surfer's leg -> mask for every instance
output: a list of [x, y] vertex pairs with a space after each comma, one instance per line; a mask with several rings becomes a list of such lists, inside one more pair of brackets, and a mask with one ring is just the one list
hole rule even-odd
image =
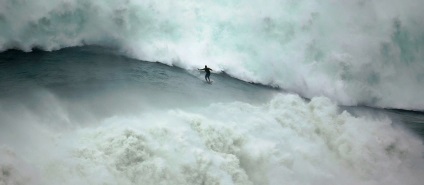
[[210, 82], [210, 77], [209, 79], [210, 74], [206, 74], [205, 78], [207, 82]]

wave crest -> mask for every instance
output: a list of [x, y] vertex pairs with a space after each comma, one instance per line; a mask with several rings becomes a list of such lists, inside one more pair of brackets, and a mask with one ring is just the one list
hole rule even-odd
[[394, 1], [357, 1], [341, 2], [332, 0], [322, 1], [296, 1], [274, 0], [263, 2], [255, 0], [245, 1], [161, 1], [144, 1], [130, 0], [122, 2], [77, 0], [57, 1], [26, 1], [2, 0], [0, 4], [0, 50], [18, 48], [29, 52], [34, 47], [49, 50], [82, 45], [100, 45], [119, 48], [129, 56], [150, 61], [158, 61], [188, 69], [194, 69], [205, 64], [243, 80], [281, 87], [308, 97], [324, 95], [345, 105], [364, 105], [408, 109], [424, 109], [424, 100], [420, 98], [423, 91], [424, 73], [424, 27], [422, 11], [418, 8], [424, 5], [422, 1], [408, 0], [401, 3]]

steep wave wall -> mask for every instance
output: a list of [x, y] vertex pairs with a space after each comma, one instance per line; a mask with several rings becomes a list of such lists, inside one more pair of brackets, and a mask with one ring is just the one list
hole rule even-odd
[[155, 61], [177, 66], [190, 70], [207, 64], [217, 71], [224, 71], [231, 75], [240, 79], [280, 87], [306, 97], [325, 96], [346, 105], [364, 105], [408, 109], [424, 109], [424, 99], [420, 96], [424, 89], [424, 25], [422, 9], [424, 2], [416, 0], [396, 1], [364, 0], [342, 1], [331, 0], [321, 1], [310, 1], [272, 0], [264, 2], [256, 0], [242, 1], [194, 1], [190, 0], [176, 1], [167, 0], [158, 2], [152, 0], [140, 1], [136, 0], [114, 1], [64, 0], [60, 1], [46, 0], [33, 1], [25, 0], [0, 0], [0, 50], [15, 48], [30, 52], [32, 48], [40, 48], [44, 50], [55, 50], [65, 47], [85, 45], [99, 45], [117, 48], [128, 56], [144, 60]]

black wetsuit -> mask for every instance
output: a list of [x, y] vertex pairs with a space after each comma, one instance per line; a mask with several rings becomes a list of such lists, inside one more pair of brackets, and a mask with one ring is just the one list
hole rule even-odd
[[209, 79], [210, 75], [210, 71], [213, 69], [206, 67], [202, 69], [199, 70], [204, 70], [206, 72], [205, 79], [207, 82], [210, 82], [210, 77]]
[[204, 68], [204, 69], [206, 73], [205, 77], [208, 77], [209, 79], [210, 73], [210, 68]]

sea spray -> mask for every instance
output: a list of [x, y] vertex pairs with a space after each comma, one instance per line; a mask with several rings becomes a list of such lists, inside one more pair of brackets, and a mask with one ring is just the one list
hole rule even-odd
[[15, 48], [27, 51], [38, 48], [50, 51], [65, 47], [87, 45], [99, 45], [116, 48], [129, 56], [148, 61], [156, 61], [189, 69], [194, 69], [206, 64], [216, 71], [223, 71], [242, 80], [277, 86], [305, 97], [326, 96], [344, 105], [364, 105], [408, 109], [424, 109], [420, 92], [423, 92], [424, 74], [424, 26], [422, 9], [423, 1], [409, 0], [400, 2], [393, 0], [388, 1], [374, 0], [370, 1], [354, 0], [349, 2], [332, 0], [320, 1], [306, 1], [272, 0], [264, 2], [256, 0], [242, 1], [170, 1], [146, 1], [130, 0], [121, 2], [77, 0], [49, 1], [1, 0], [0, 5], [0, 50]]
[[27, 184], [38, 185], [39, 183], [38, 175], [35, 169], [28, 164], [24, 162], [24, 160], [18, 157], [18, 156], [13, 150], [9, 148], [4, 146], [0, 146], [0, 184], [4, 185], [13, 184]]
[[[206, 107], [149, 111], [139, 114], [123, 115], [119, 114], [100, 120], [92, 126], [63, 131], [33, 122], [38, 127], [45, 129], [33, 130], [33, 137], [45, 138], [42, 143], [33, 143], [30, 147], [37, 148], [42, 145], [46, 149], [25, 153], [20, 152], [26, 145], [14, 145], [16, 156], [25, 160], [33, 169], [37, 169], [36, 178], [41, 179], [42, 184], [213, 184], [364, 184], [421, 184], [424, 162], [422, 141], [412, 136], [403, 129], [395, 128], [390, 119], [384, 117], [380, 118], [355, 117], [337, 107], [331, 100], [322, 97], [314, 98], [309, 102], [296, 95], [278, 94], [270, 101], [261, 105], [250, 104], [241, 102], [225, 103], [216, 103]], [[23, 170], [20, 164], [10, 162], [1, 164], [1, 168], [8, 166], [18, 172]], [[19, 177], [14, 173], [5, 182], [14, 182], [10, 178]]]

